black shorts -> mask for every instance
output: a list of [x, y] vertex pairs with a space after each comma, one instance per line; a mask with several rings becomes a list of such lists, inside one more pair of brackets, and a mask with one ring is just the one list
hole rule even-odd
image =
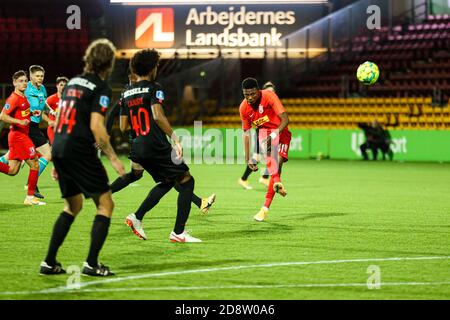
[[68, 198], [83, 193], [86, 198], [105, 193], [110, 190], [107, 173], [103, 165], [98, 157], [94, 155], [94, 156], [76, 159], [74, 158], [53, 158], [54, 166], [58, 174], [58, 180], [60, 188], [62, 194], [62, 198]]
[[30, 122], [29, 127], [29, 136], [35, 147], [36, 148], [38, 148], [47, 143], [48, 143], [48, 141], [44, 134], [39, 128], [39, 124], [38, 124], [34, 122]]
[[188, 171], [189, 171], [189, 167], [183, 162], [179, 163], [175, 163], [172, 160], [171, 151], [152, 154], [145, 158], [137, 156], [135, 152], [133, 152], [133, 147], [130, 153], [130, 160], [139, 164], [151, 175], [155, 182], [163, 182], [174, 181], [180, 177]]

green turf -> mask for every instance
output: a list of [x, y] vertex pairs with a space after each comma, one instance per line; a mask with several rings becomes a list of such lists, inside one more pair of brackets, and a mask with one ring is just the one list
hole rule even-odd
[[[48, 206], [27, 208], [22, 205], [27, 170], [12, 178], [1, 175], [0, 220], [1, 247], [0, 256], [0, 299], [447, 299], [450, 295], [450, 259], [429, 260], [359, 261], [336, 263], [336, 260], [373, 259], [412, 257], [449, 257], [450, 239], [450, 164], [444, 164], [332, 161], [291, 161], [284, 167], [283, 180], [288, 191], [287, 198], [276, 197], [267, 222], [257, 223], [251, 219], [263, 203], [265, 192], [256, 175], [249, 177], [255, 190], [244, 191], [236, 183], [244, 168], [240, 165], [191, 165], [191, 171], [196, 179], [196, 194], [206, 196], [213, 192], [217, 193], [217, 202], [208, 216], [203, 216], [193, 207], [187, 229], [205, 242], [196, 244], [172, 244], [167, 239], [173, 227], [176, 213], [176, 192], [172, 190], [144, 220], [148, 241], [140, 241], [123, 222], [125, 216], [134, 211], [146, 195], [153, 182], [148, 176], [114, 196], [116, 206], [108, 238], [101, 255], [101, 261], [107, 264], [117, 273], [116, 282], [89, 285], [79, 290], [61, 290], [57, 293], [40, 293], [4, 294], [4, 292], [34, 292], [66, 285], [67, 275], [48, 277], [38, 275], [38, 266], [45, 255], [53, 223], [63, 208], [57, 184], [50, 179], [50, 170], [45, 171], [39, 184]], [[87, 200], [57, 257], [66, 268], [71, 265], [81, 265], [87, 255], [91, 224], [95, 213], [93, 204]], [[369, 290], [365, 284], [369, 276], [366, 269], [371, 265], [377, 265], [381, 271], [381, 289]], [[312, 262], [331, 261], [327, 263], [279, 266], [283, 262]], [[260, 265], [275, 264], [257, 267], [219, 269], [228, 267]], [[82, 283], [99, 280], [81, 277]], [[145, 276], [137, 279], [122, 278], [140, 275]], [[108, 165], [111, 178], [116, 177]], [[333, 284], [329, 288], [318, 284]], [[363, 284], [350, 286], [342, 284]]]

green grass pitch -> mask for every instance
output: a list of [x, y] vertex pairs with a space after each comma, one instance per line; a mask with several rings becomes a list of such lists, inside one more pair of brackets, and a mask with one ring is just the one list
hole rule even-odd
[[[217, 201], [209, 215], [203, 216], [193, 204], [187, 229], [204, 243], [172, 244], [168, 238], [175, 222], [177, 193], [172, 190], [144, 220], [148, 241], [140, 241], [124, 223], [124, 218], [136, 209], [154, 184], [148, 176], [114, 196], [116, 205], [108, 238], [99, 258], [118, 275], [105, 279], [81, 278], [81, 289], [66, 288], [68, 275], [47, 277], [38, 275], [38, 267], [45, 255], [52, 227], [62, 207], [58, 185], [50, 179], [50, 167], [44, 173], [38, 185], [46, 196], [47, 206], [28, 208], [22, 205], [27, 168], [15, 177], [1, 176], [0, 215], [0, 299], [276, 299], [448, 299], [450, 295], [450, 164], [341, 161], [290, 160], [285, 166], [282, 178], [288, 192], [287, 198], [275, 197], [268, 220], [262, 223], [253, 221], [252, 217], [262, 205], [265, 193], [263, 186], [257, 182], [257, 173], [250, 177], [254, 190], [243, 190], [236, 183], [244, 168], [242, 165], [190, 165], [191, 171], [196, 180], [195, 192], [200, 196], [217, 193]], [[82, 212], [75, 222], [58, 256], [64, 267], [80, 266], [86, 257], [95, 210], [91, 201], [86, 201]], [[379, 277], [381, 284], [379, 289], [369, 289], [367, 283]], [[117, 176], [107, 164], [111, 181]], [[375, 269], [375, 275], [367, 272]]]

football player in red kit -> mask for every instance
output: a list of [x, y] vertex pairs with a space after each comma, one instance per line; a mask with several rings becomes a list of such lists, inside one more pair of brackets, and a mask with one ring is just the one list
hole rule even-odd
[[24, 161], [30, 166], [30, 171], [28, 181], [27, 195], [24, 201], [24, 205], [46, 205], [38, 200], [34, 195], [37, 183], [39, 169], [38, 156], [34, 145], [29, 136], [30, 110], [30, 105], [24, 93], [27, 86], [28, 80], [25, 71], [21, 70], [13, 74], [13, 84], [15, 88], [14, 92], [9, 96], [0, 115], [0, 120], [10, 124], [11, 126], [8, 137], [9, 151], [9, 165], [0, 162], [0, 172], [13, 176], [17, 174], [20, 169], [21, 162]]
[[259, 129], [258, 139], [261, 144], [262, 151], [265, 155], [266, 164], [271, 177], [264, 204], [260, 210], [253, 218], [257, 221], [264, 221], [267, 217], [268, 212], [275, 193], [277, 193], [284, 197], [287, 195], [286, 189], [282, 183], [280, 178], [282, 166], [284, 162], [288, 161], [288, 152], [291, 139], [291, 133], [288, 129], [289, 120], [286, 112], [281, 102], [276, 94], [270, 90], [260, 90], [256, 79], [252, 78], [246, 78], [242, 83], [242, 87], [244, 98], [240, 106], [240, 115], [244, 132], [245, 160], [251, 170], [255, 171], [258, 169], [256, 164], [250, 158], [250, 131], [252, 124]]
[[56, 84], [57, 92], [54, 94], [48, 97], [46, 101], [48, 106], [50, 107], [48, 118], [49, 118], [49, 123], [47, 129], [47, 135], [51, 146], [53, 144], [54, 134], [54, 130], [53, 126], [56, 119], [56, 115], [58, 111], [61, 97], [63, 91], [66, 85], [69, 80], [67, 77], [58, 77], [56, 80]]

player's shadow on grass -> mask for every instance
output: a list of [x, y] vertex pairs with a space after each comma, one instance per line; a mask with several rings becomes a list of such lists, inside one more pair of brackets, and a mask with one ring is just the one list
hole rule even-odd
[[319, 218], [325, 218], [343, 216], [348, 215], [347, 213], [337, 212], [333, 212], [329, 213], [311, 213], [304, 216], [299, 217], [298, 220], [303, 221]]
[[224, 260], [204, 261], [200, 261], [196, 262], [194, 261], [190, 261], [186, 264], [182, 265], [178, 262], [151, 263], [143, 264], [132, 265], [128, 264], [121, 267], [121, 271], [128, 270], [132, 273], [141, 272], [150, 273], [164, 271], [170, 272], [171, 271], [179, 270], [180, 266], [189, 267], [189, 269], [205, 268], [222, 266], [226, 266], [229, 264], [243, 263], [246, 260], [238, 259], [222, 259]]
[[6, 204], [4, 203], [0, 205], [0, 212], [6, 211], [10, 211], [20, 209], [26, 209], [27, 207], [25, 205], [21, 204], [16, 204], [18, 203], [12, 204]]

